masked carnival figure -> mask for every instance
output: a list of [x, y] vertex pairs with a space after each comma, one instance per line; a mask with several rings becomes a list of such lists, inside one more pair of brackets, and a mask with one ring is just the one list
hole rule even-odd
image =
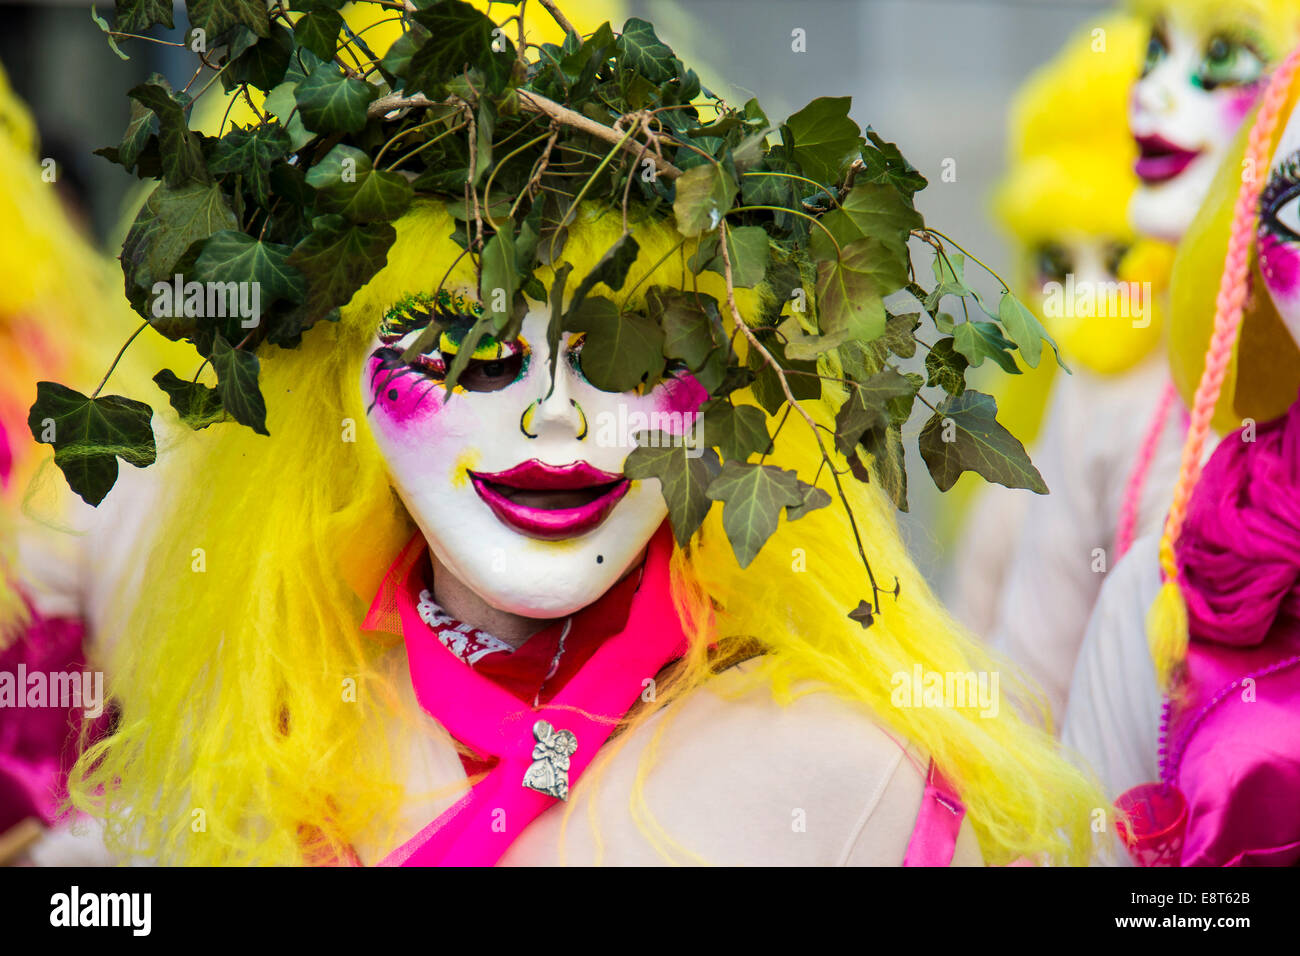
[[1128, 820], [1121, 830], [1134, 861], [1146, 865], [1294, 865], [1300, 858], [1300, 817], [1294, 797], [1300, 787], [1300, 395], [1300, 223], [1297, 219], [1300, 151], [1300, 56], [1297, 50], [1279, 68], [1246, 135], [1239, 137], [1179, 250], [1172, 277], [1171, 350], [1175, 381], [1192, 411], [1182, 464], [1162, 533], [1141, 539], [1107, 581], [1088, 630], [1074, 680], [1064, 736], [1097, 770]]
[[[278, 14], [255, 24], [266, 42], [293, 49], [284, 70], [233, 72], [237, 82], [269, 87], [266, 117], [203, 144], [197, 168], [180, 101], [159, 83], [131, 95], [157, 115], [160, 181], [123, 250], [128, 292], [159, 333], [194, 345], [193, 366], [158, 374], [175, 418], [193, 432], [164, 452], [154, 519], [137, 553], [148, 597], [121, 596], [109, 685], [118, 724], [81, 757], [72, 787], [75, 804], [105, 820], [106, 840], [124, 858], [167, 863], [471, 864], [610, 863], [966, 864], [1089, 860], [1096, 794], [1046, 735], [1014, 709], [1029, 693], [945, 613], [906, 554], [893, 513], [907, 501], [900, 428], [918, 401], [934, 406], [921, 450], [941, 487], [986, 464], [980, 440], [1001, 443], [1006, 483], [1039, 481], [1021, 445], [996, 421], [993, 398], [964, 386], [956, 361], [942, 389], [896, 367], [923, 346], [953, 355], [953, 337], [933, 327], [940, 298], [968, 295], [957, 250], [925, 227], [911, 198], [926, 183], [892, 145], [848, 118], [848, 99], [822, 98], [777, 123], [753, 99], [738, 109], [711, 96], [643, 19], [580, 34], [558, 13], [562, 42], [533, 44], [465, 4], [445, 0], [401, 16], [405, 32], [386, 54], [339, 34], [340, 57]], [[150, 405], [120, 396], [89, 397], [43, 382], [33, 416], [61, 400], [102, 409], [115, 429], [80, 441], [78, 453], [108, 467], [118, 452], [152, 445]], [[259, 315], [158, 307], [178, 273], [200, 298], [211, 284], [259, 283]], [[981, 323], [988, 341], [1051, 355], [1012, 298], [1009, 324]], [[920, 301], [913, 313], [888, 314], [882, 298], [910, 286]], [[934, 290], [913, 281], [913, 246], [933, 257]]]
[[[991, 642], [1020, 663], [1042, 684], [1058, 722], [1065, 710], [1071, 676], [1089, 616], [1106, 576], [1137, 536], [1157, 530], [1167, 508], [1188, 423], [1186, 408], [1170, 378], [1166, 357], [1157, 353], [1122, 374], [1100, 377], [1085, 367], [1058, 383], [1037, 456], [1054, 494], [1028, 502], [1024, 527], [1004, 584]], [[1129, 127], [1139, 152], [1134, 166], [1139, 182], [1130, 204], [1130, 219], [1139, 236], [1176, 243], [1199, 207], [1211, 177], [1227, 159], [1231, 139], [1262, 92], [1273, 65], [1300, 34], [1300, 2], [1285, 0], [1141, 2], [1133, 10], [1149, 27], [1147, 52], [1129, 104]], [[1126, 336], [1149, 317], [1110, 307], [1104, 322], [1121, 329], [1116, 336]]]
[[[1139, 241], [1128, 219], [1128, 207], [1139, 182], [1132, 169], [1137, 154], [1126, 121], [1129, 94], [1138, 74], [1140, 52], [1147, 39], [1147, 25], [1129, 15], [1114, 15], [1073, 35], [1056, 58], [1035, 73], [1017, 95], [1010, 110], [1009, 167], [993, 198], [994, 215], [1015, 244], [1015, 289], [1055, 339], [1073, 372], [1112, 385], [1153, 355], [1161, 343], [1163, 316], [1159, 302], [1170, 249], [1164, 242]], [[1033, 498], [1023, 491], [980, 486], [965, 477], [956, 490], [978, 488], [954, 556], [953, 611], [978, 634], [993, 635], [999, 620], [1003, 584], [1023, 532], [1023, 518]], [[992, 388], [1008, 428], [1028, 442], [1037, 435], [1054, 389], [1064, 388], [1056, 363], [1041, 363], [1017, 376], [998, 376]], [[1122, 298], [1144, 321], [1119, 323], [1107, 312], [1108, 297]], [[1008, 648], [1033, 668], [1032, 649]], [[1059, 449], [1038, 449], [1034, 459], [1053, 458], [1059, 457]], [[1045, 472], [1046, 483], [1054, 489], [1061, 478]], [[989, 365], [985, 378], [1001, 370]]]

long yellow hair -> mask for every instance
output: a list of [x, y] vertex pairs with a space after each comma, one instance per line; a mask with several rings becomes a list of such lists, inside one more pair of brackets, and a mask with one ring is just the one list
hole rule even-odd
[[[121, 850], [153, 859], [194, 863], [294, 863], [303, 861], [303, 833], [320, 833], [335, 853], [395, 814], [403, 799], [401, 762], [384, 730], [399, 719], [392, 680], [379, 661], [388, 648], [358, 630], [379, 581], [414, 528], [390, 487], [383, 459], [366, 427], [359, 368], [379, 317], [402, 294], [434, 283], [459, 250], [450, 238], [454, 223], [440, 206], [421, 203], [402, 219], [386, 267], [355, 296], [339, 322], [312, 329], [299, 350], [268, 350], [261, 356], [270, 438], [233, 426], [213, 426], [169, 455], [172, 501], [161, 504], [155, 533], [139, 544], [149, 590], [125, 600], [120, 610], [128, 633], [109, 672], [109, 692], [122, 711], [117, 733], [83, 755], [71, 786], [76, 805], [108, 817], [108, 835]], [[1060, 754], [1054, 740], [1004, 706], [996, 718], [980, 718], [976, 709], [904, 709], [891, 705], [891, 674], [921, 668], [939, 672], [999, 671], [1017, 701], [1031, 696], [946, 614], [907, 555], [889, 502], [875, 484], [850, 483], [847, 490], [875, 572], [889, 588], [897, 576], [901, 589], [866, 632], [846, 615], [868, 591], [846, 516], [838, 504], [782, 526], [749, 569], [738, 568], [715, 511], [689, 546], [673, 556], [674, 592], [693, 648], [667, 700], [697, 688], [709, 677], [707, 643], [723, 655], [756, 638], [767, 651], [754, 677], [785, 701], [805, 679], [858, 704], [883, 726], [928, 751], [959, 788], [988, 861], [1004, 863], [1023, 856], [1082, 863], [1092, 851], [1091, 813], [1106, 802]], [[723, 300], [722, 279], [710, 273], [694, 279], [684, 265], [692, 247], [666, 257], [679, 238], [669, 223], [640, 221], [633, 229], [642, 250], [626, 286], [634, 307], [653, 283], [698, 289]], [[620, 233], [620, 215], [585, 208], [562, 253], [580, 275], [594, 264]], [[813, 481], [819, 459], [806, 428], [792, 420], [781, 432], [771, 461]], [[738, 291], [741, 314], [756, 316], [760, 293]], [[474, 287], [473, 271], [463, 259], [448, 284]], [[817, 417], [829, 421], [828, 408], [812, 403]], [[355, 703], [344, 699], [349, 680], [355, 683]]]

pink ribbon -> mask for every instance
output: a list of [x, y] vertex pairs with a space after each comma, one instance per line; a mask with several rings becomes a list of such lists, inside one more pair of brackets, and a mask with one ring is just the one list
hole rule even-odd
[[671, 533], [665, 523], [649, 543], [642, 582], [632, 599], [625, 630], [607, 639], [584, 666], [547, 705], [534, 709], [462, 662], [437, 641], [419, 615], [409, 578], [419, 567], [414, 563], [396, 595], [413, 687], [420, 706], [458, 740], [485, 756], [497, 756], [498, 763], [460, 800], [379, 864], [383, 866], [485, 866], [494, 864], [534, 819], [557, 802], [555, 798], [521, 785], [533, 761], [534, 725], [540, 719], [576, 735], [579, 747], [570, 760], [569, 779], [571, 788], [648, 684], [666, 664], [684, 655], [688, 646], [671, 596], [669, 566], [672, 550]]

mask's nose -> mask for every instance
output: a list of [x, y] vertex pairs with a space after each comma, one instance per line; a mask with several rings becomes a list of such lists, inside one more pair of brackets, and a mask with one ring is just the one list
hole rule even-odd
[[577, 402], [570, 394], [570, 377], [565, 366], [565, 360], [562, 356], [557, 364], [553, 388], [549, 376], [540, 376], [542, 385], [549, 393], [535, 400], [524, 410], [521, 420], [521, 430], [527, 437], [535, 439], [549, 436], [582, 440], [587, 437], [588, 425], [585, 415]]
[[1174, 110], [1176, 99], [1171, 83], [1170, 71], [1163, 64], [1147, 77], [1138, 81], [1134, 89], [1134, 102], [1139, 112], [1154, 116], [1160, 116], [1170, 113]]

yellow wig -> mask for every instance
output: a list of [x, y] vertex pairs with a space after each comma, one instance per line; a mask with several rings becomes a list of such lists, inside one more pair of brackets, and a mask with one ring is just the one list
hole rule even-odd
[[[366, 428], [359, 369], [379, 318], [401, 294], [431, 279], [430, 265], [455, 258], [452, 220], [440, 206], [421, 202], [400, 221], [387, 266], [350, 302], [339, 323], [321, 323], [296, 350], [265, 350], [262, 375], [271, 438], [238, 427], [214, 426], [171, 453], [173, 501], [161, 503], [155, 536], [139, 545], [150, 591], [121, 609], [134, 639], [123, 642], [109, 674], [110, 692], [122, 710], [118, 732], [83, 755], [72, 788], [76, 805], [109, 818], [108, 836], [125, 852], [187, 863], [301, 863], [301, 833], [321, 833], [336, 851], [393, 816], [403, 797], [401, 768], [384, 729], [399, 720], [392, 683], [405, 677], [380, 672], [382, 647], [358, 629], [381, 577], [413, 531], [413, 523], [390, 487], [384, 460]], [[784, 701], [805, 679], [856, 703], [881, 724], [928, 751], [959, 788], [988, 861], [1006, 863], [1023, 856], [1084, 863], [1092, 852], [1091, 811], [1106, 804], [1045, 734], [1004, 706], [996, 719], [981, 718], [976, 709], [902, 709], [890, 705], [891, 674], [919, 666], [936, 672], [1000, 670], [1019, 701], [1031, 698], [937, 603], [901, 543], [892, 505], [876, 484], [851, 483], [849, 494], [876, 574], [902, 585], [867, 632], [846, 617], [867, 587], [846, 517], [837, 505], [782, 526], [748, 570], [738, 568], [716, 510], [687, 548], [673, 556], [674, 593], [693, 648], [675, 687], [656, 707], [708, 679], [708, 642], [724, 656], [756, 639], [767, 651], [755, 676]], [[722, 280], [711, 273], [694, 279], [684, 266], [693, 244], [664, 258], [680, 238], [667, 222], [638, 222], [632, 227], [642, 251], [626, 285], [634, 308], [651, 284], [697, 288], [722, 300]], [[619, 215], [587, 207], [563, 250], [579, 275], [591, 268], [620, 233]], [[829, 488], [810, 436], [792, 421], [780, 434], [772, 461]], [[462, 259], [448, 285], [474, 287], [473, 269]], [[742, 313], [755, 316], [759, 295], [738, 292]], [[795, 548], [806, 551], [807, 574], [791, 570]], [[342, 702], [341, 686], [356, 681], [356, 702]], [[193, 571], [195, 548], [205, 551], [205, 570]]]
[[[1029, 263], [1032, 248], [1047, 241], [1105, 240], [1136, 244], [1122, 268], [1124, 280], [1150, 282], [1153, 293], [1164, 288], [1169, 255], [1164, 244], [1138, 241], [1128, 221], [1127, 207], [1138, 182], [1132, 168], [1137, 153], [1127, 125], [1127, 104], [1147, 36], [1147, 25], [1127, 15], [1113, 15], [1072, 35], [1057, 58], [1036, 72], [1019, 92], [1011, 110], [1009, 145], [1010, 167], [994, 197], [995, 215], [1018, 243], [1016, 289], [1033, 308], [1042, 292], [1031, 285], [1035, 277]], [[1161, 340], [1161, 316], [1158, 309], [1145, 329], [1110, 317], [1040, 317], [1062, 348], [1067, 361], [1101, 374], [1116, 374], [1131, 367], [1151, 353]], [[1050, 362], [1015, 382], [1016, 398], [1031, 403], [1037, 394], [1033, 429], [1022, 437], [1032, 437], [1054, 371]]]

